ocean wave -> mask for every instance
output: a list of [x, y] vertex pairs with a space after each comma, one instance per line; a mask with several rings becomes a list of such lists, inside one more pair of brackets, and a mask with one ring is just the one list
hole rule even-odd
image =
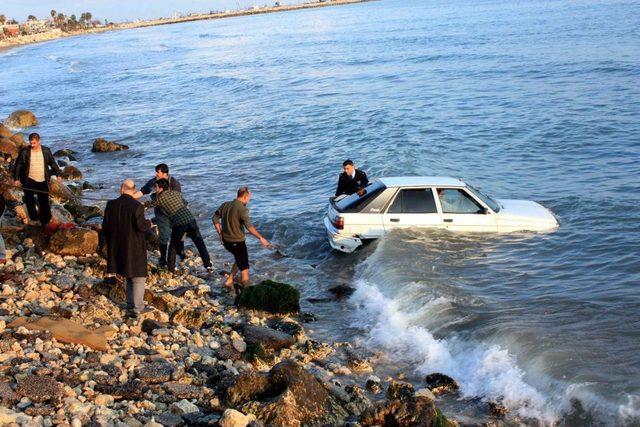
[[[637, 420], [640, 401], [634, 396], [616, 410], [615, 405], [594, 392], [598, 384], [584, 383], [572, 384], [553, 379], [543, 372], [544, 362], [519, 364], [516, 353], [511, 352], [516, 344], [494, 339], [483, 335], [482, 339], [476, 338], [473, 319], [469, 320], [469, 311], [484, 312], [472, 296], [441, 291], [435, 283], [426, 291], [423, 283], [406, 281], [394, 268], [392, 263], [388, 268], [384, 259], [394, 247], [383, 239], [360, 267], [356, 276], [356, 291], [349, 301], [358, 308], [357, 318], [362, 322], [366, 337], [370, 344], [382, 348], [390, 359], [410, 365], [417, 375], [424, 376], [436, 371], [451, 376], [459, 383], [461, 398], [485, 402], [499, 401], [509, 409], [511, 416], [545, 425], [573, 425], [575, 420], [587, 420], [586, 425], [607, 425], [632, 424]], [[458, 320], [461, 324], [456, 332], [444, 332]], [[438, 274], [438, 267], [432, 267], [433, 275]], [[425, 262], [435, 262], [435, 258], [425, 258]]]
[[[398, 301], [385, 297], [375, 284], [360, 279], [357, 283], [357, 289], [351, 301], [363, 309], [363, 317], [374, 319], [368, 333], [372, 343], [382, 346], [396, 358], [401, 358], [414, 365], [417, 372], [424, 375], [436, 372], [444, 373], [456, 379], [461, 387], [462, 397], [473, 398], [479, 397], [484, 400], [499, 400], [522, 417], [533, 418], [549, 424], [557, 421], [557, 415], [549, 407], [549, 402], [539, 391], [525, 382], [524, 373], [516, 364], [514, 357], [500, 346], [466, 342], [456, 339], [437, 339], [428, 329], [412, 323], [412, 314], [403, 311]], [[446, 299], [439, 298], [428, 303], [420, 309], [428, 311], [442, 304], [448, 304]]]

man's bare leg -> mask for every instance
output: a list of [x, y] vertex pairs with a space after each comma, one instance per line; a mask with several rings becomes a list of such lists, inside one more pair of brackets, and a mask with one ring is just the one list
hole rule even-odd
[[250, 276], [248, 267], [247, 269], [241, 271], [241, 284], [243, 288], [246, 288], [249, 284]]
[[235, 277], [238, 272], [238, 268], [236, 264], [234, 263], [231, 270], [230, 274], [228, 275], [224, 285], [225, 287], [233, 289], [233, 285]]

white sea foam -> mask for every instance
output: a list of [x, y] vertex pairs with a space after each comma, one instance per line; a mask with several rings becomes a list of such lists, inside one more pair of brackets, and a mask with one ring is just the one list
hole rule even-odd
[[[536, 418], [547, 423], [555, 422], [556, 417], [548, 402], [542, 394], [523, 380], [524, 374], [508, 351], [497, 346], [466, 342], [456, 339], [437, 339], [425, 328], [415, 324], [411, 321], [415, 314], [405, 313], [399, 307], [398, 301], [389, 299], [374, 285], [362, 280], [357, 283], [357, 289], [351, 301], [359, 305], [370, 320], [369, 336], [373, 343], [382, 346], [395, 356], [415, 364], [418, 372], [424, 374], [439, 372], [452, 376], [459, 382], [463, 397], [480, 397], [486, 399], [502, 399], [507, 406], [521, 416]], [[447, 299], [439, 298], [423, 306], [421, 311], [446, 303]]]
[[628, 399], [627, 403], [619, 406], [618, 411], [620, 417], [625, 423], [632, 424], [640, 424], [640, 396], [636, 395], [628, 395], [627, 398]]
[[[436, 338], [425, 325], [430, 323], [427, 318], [430, 314], [435, 316], [453, 303], [449, 298], [438, 296], [428, 299], [418, 298], [413, 291], [417, 288], [417, 284], [399, 284], [380, 270], [379, 253], [383, 249], [381, 244], [367, 261], [356, 282], [356, 291], [350, 301], [358, 306], [365, 321], [369, 339], [375, 345], [381, 346], [397, 360], [411, 363], [419, 374], [424, 375], [435, 372], [447, 374], [459, 381], [462, 397], [478, 397], [484, 400], [501, 400], [515, 414], [524, 417], [537, 419], [544, 424], [552, 424], [557, 421], [561, 403], [553, 402], [525, 380], [525, 374], [518, 366], [514, 357], [506, 349], [494, 344], [462, 339], [458, 336]], [[400, 292], [386, 288], [383, 284], [392, 282], [404, 288]], [[380, 279], [381, 283], [376, 283], [376, 278]]]

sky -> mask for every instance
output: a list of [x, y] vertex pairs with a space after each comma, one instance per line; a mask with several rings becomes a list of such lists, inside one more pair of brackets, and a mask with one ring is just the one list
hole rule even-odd
[[[52, 9], [67, 15], [74, 14], [79, 17], [83, 12], [91, 12], [94, 19], [107, 20], [114, 22], [130, 21], [138, 19], [146, 19], [162, 17], [168, 17], [176, 13], [208, 12], [212, 10], [232, 10], [254, 6], [271, 5], [277, 0], [138, 0], [134, 1], [128, 0], [51, 0], [47, 1], [39, 0], [0, 0], [0, 13], [11, 19], [15, 18], [19, 21], [25, 21], [31, 13], [39, 18], [49, 17]], [[280, 2], [283, 4], [300, 3], [302, 0], [288, 0]]]

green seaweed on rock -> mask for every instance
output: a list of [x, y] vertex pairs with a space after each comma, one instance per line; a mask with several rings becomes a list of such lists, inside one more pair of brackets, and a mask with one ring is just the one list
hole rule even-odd
[[240, 293], [236, 299], [236, 305], [245, 308], [279, 314], [296, 313], [300, 312], [300, 292], [294, 287], [285, 283], [281, 283], [269, 280], [265, 280], [258, 285], [246, 288]]

